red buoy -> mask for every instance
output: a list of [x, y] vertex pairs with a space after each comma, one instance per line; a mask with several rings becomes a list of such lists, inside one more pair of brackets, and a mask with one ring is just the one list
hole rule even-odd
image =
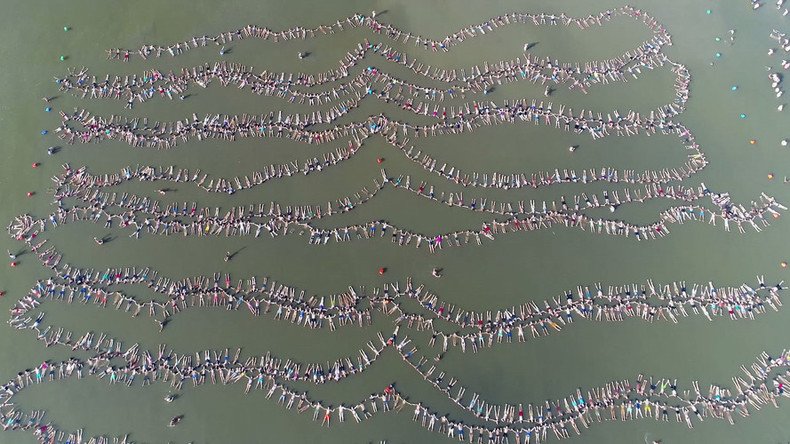
[[27, 198], [28, 197], [32, 197], [34, 194], [34, 192], [30, 191], [26, 193]]
[[380, 269], [379, 267], [378, 274], [380, 275], [384, 275], [385, 271], [386, 273], [386, 268], [382, 267]]
[[377, 159], [377, 163], [379, 164], [383, 163], [384, 159], [380, 157], [378, 158]]
[[11, 262], [10, 265], [11, 267], [15, 267], [19, 264], [16, 262]]
[[32, 168], [36, 168], [41, 165], [40, 164], [39, 162], [35, 162], [32, 164]]
[[0, 290], [0, 297], [1, 297], [5, 296], [6, 292], [2, 290]]

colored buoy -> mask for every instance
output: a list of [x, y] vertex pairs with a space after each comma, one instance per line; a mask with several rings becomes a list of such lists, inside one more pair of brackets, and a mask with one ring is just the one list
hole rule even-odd
[[788, 265], [786, 261], [782, 261], [780, 264], [781, 267], [783, 268], [787, 268], [787, 264]]
[[721, 38], [719, 37], [715, 37], [715, 41], [718, 42], [722, 41], [721, 40]]
[[49, 134], [48, 133], [48, 131], [46, 130], [41, 130], [40, 134], [43, 135]]
[[752, 139], [748, 142], [752, 145], [754, 145], [758, 142], [754, 139]]
[[11, 267], [15, 267], [19, 264], [16, 262], [11, 262], [10, 265]]
[[746, 119], [747, 115], [743, 113], [741, 113], [739, 117], [742, 119]]
[[768, 173], [767, 177], [768, 177], [769, 180], [773, 180], [774, 178], [774, 174], [772, 173]]
[[380, 157], [377, 158], [377, 163], [379, 164], [383, 163], [384, 159]]
[[47, 107], [43, 110], [45, 110], [45, 112], [51, 112], [52, 110], [52, 108], [51, 107]]
[[379, 267], [378, 274], [380, 275], [384, 275], [385, 271], [386, 273], [386, 268], [382, 267], [380, 269]]
[[63, 28], [64, 32], [68, 32], [71, 28], [68, 26], [64, 26]]
[[712, 14], [712, 10], [711, 9], [707, 9], [706, 12], [707, 16], [708, 15]]
[[731, 91], [736, 91], [738, 88], [738, 86], [736, 85], [734, 85], [731, 87]]
[[36, 162], [32, 163], [32, 168], [37, 168], [37, 167], [41, 165], [39, 164], [41, 163]]
[[35, 193], [31, 191], [30, 191], [26, 193], [27, 198], [28, 197], [32, 197]]
[[0, 290], [0, 297], [1, 297], [5, 296], [6, 292], [2, 290]]
[[715, 53], [715, 57], [718, 58], [722, 57], [721, 56], [721, 54], [722, 53], [719, 52]]
[[66, 57], [63, 55], [62, 54], [59, 58], [60, 61], [65, 61]]

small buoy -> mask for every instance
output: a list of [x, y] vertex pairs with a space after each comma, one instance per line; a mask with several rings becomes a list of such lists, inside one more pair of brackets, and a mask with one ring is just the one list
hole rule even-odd
[[742, 113], [738, 116], [742, 119], [746, 119], [747, 115], [743, 113]]
[[68, 32], [71, 28], [68, 26], [64, 26], [63, 28], [64, 32]]
[[708, 15], [712, 14], [712, 10], [711, 9], [707, 9], [706, 12], [707, 16]]
[[59, 58], [60, 61], [65, 61], [66, 57], [63, 55], [62, 54]]
[[5, 296], [6, 292], [4, 290], [0, 290], [0, 297], [1, 297]]
[[386, 273], [386, 268], [382, 267], [380, 269], [379, 267], [378, 274], [380, 275], [384, 275], [385, 271]]
[[32, 168], [38, 168], [36, 167], [40, 166], [40, 163], [39, 162], [35, 162], [31, 164]]
[[16, 262], [11, 262], [10, 265], [11, 267], [15, 267], [19, 264]]
[[45, 107], [45, 112], [51, 112], [52, 110], [52, 108], [50, 107]]
[[752, 145], [754, 145], [758, 142], [754, 139], [752, 139], [748, 142]]
[[40, 134], [43, 135], [47, 135], [48, 133], [48, 131], [46, 130], [41, 130]]
[[719, 37], [715, 37], [715, 41], [718, 42], [722, 41], [721, 40], [721, 38]]
[[773, 180], [774, 178], [774, 174], [772, 173], [768, 173], [767, 177], [768, 177], [769, 180]]
[[720, 58], [722, 54], [720, 52], [716, 52], [715, 55], [716, 58]]
[[780, 266], [783, 268], [787, 268], [787, 264], [788, 265], [786, 261], [782, 261], [781, 263], [780, 261]]
[[781, 110], [782, 112], [784, 108], [784, 104], [780, 104], [777, 108], [777, 110], [781, 112]]
[[780, 143], [781, 146], [786, 146], [788, 145], [788, 141], [787, 139], [783, 139]]
[[377, 163], [379, 164], [383, 163], [384, 159], [380, 157], [377, 158]]
[[780, 218], [780, 214], [776, 213], [772, 213], [773, 218], [776, 219]]
[[35, 193], [31, 191], [30, 191], [26, 193], [27, 198], [28, 197], [32, 197]]
[[738, 86], [736, 85], [734, 85], [731, 87], [731, 91], [736, 91], [738, 88]]

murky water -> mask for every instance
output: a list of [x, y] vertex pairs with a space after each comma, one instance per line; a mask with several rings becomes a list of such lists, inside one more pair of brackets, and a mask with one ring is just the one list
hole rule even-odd
[[[622, 5], [614, 1], [579, 2], [363, 1], [301, 2], [275, 0], [220, 2], [201, 0], [158, 2], [29, 2], [6, 0], [0, 20], [0, 132], [3, 136], [0, 170], [0, 221], [25, 212], [41, 217], [51, 211], [46, 189], [65, 161], [104, 173], [141, 162], [201, 169], [216, 175], [242, 175], [264, 165], [314, 155], [325, 148], [285, 140], [191, 141], [169, 151], [139, 150], [117, 142], [68, 147], [50, 158], [44, 151], [57, 140], [39, 132], [57, 126], [57, 113], [45, 113], [41, 97], [57, 94], [52, 78], [70, 67], [87, 66], [95, 74], [139, 73], [146, 68], [173, 69], [220, 59], [215, 49], [195, 51], [180, 57], [122, 63], [105, 61], [105, 48], [169, 42], [255, 23], [277, 29], [328, 23], [356, 12], [378, 11], [382, 20], [412, 32], [437, 37], [504, 12], [563, 12], [577, 16]], [[342, 291], [350, 284], [371, 286], [411, 276], [454, 304], [475, 310], [496, 309], [529, 300], [542, 301], [580, 284], [684, 280], [734, 285], [764, 274], [768, 283], [786, 279], [787, 215], [761, 233], [736, 234], [702, 224], [673, 225], [671, 237], [645, 243], [562, 228], [506, 236], [483, 246], [438, 251], [399, 247], [385, 240], [312, 247], [303, 236], [247, 238], [193, 238], [146, 236], [136, 241], [117, 231], [114, 240], [98, 248], [91, 239], [111, 232], [91, 223], [61, 227], [51, 237], [70, 263], [86, 267], [147, 265], [173, 277], [229, 271], [235, 277], [270, 276], [317, 294]], [[680, 121], [692, 129], [712, 164], [686, 183], [730, 192], [735, 201], [747, 203], [764, 191], [787, 204], [786, 166], [789, 153], [778, 142], [789, 135], [787, 114], [780, 113], [764, 66], [777, 66], [780, 58], [766, 56], [771, 28], [790, 31], [790, 25], [768, 4], [755, 13], [745, 1], [636, 0], [629, 3], [649, 12], [667, 27], [675, 43], [666, 54], [692, 71], [692, 97]], [[774, 354], [787, 347], [790, 315], [786, 309], [748, 321], [685, 319], [678, 324], [631, 321], [613, 324], [582, 321], [548, 338], [484, 350], [476, 355], [451, 350], [438, 366], [459, 378], [460, 384], [498, 403], [538, 402], [640, 373], [679, 379], [687, 389], [691, 380], [724, 384], [763, 349]], [[450, 440], [412, 424], [409, 413], [383, 415], [359, 425], [350, 420], [327, 429], [257, 393], [245, 397], [241, 385], [186, 389], [176, 403], [164, 404], [165, 385], [129, 388], [89, 378], [27, 389], [15, 400], [23, 409], [48, 409], [49, 418], [65, 429], [85, 428], [88, 434], [129, 434], [136, 442], [441, 442]], [[267, 352], [318, 363], [356, 352], [379, 331], [390, 332], [392, 322], [382, 317], [373, 328], [312, 331], [286, 323], [218, 309], [179, 314], [161, 334], [150, 321], [94, 307], [51, 305], [47, 322], [73, 329], [103, 331], [150, 349], [163, 342], [180, 352], [240, 346], [248, 356]], [[636, 169], [674, 167], [685, 161], [684, 149], [675, 136], [592, 139], [533, 125], [502, 125], [467, 134], [421, 139], [422, 150], [466, 169], [501, 172], [608, 166]], [[649, 33], [632, 20], [621, 20], [597, 30], [517, 26], [472, 40], [446, 54], [418, 54], [434, 67], [453, 68], [519, 56], [525, 42], [537, 43], [531, 52], [574, 62], [615, 56], [645, 40]], [[315, 175], [297, 177], [234, 196], [208, 195], [184, 184], [172, 199], [224, 206], [270, 201], [323, 203], [355, 192], [380, 176], [377, 156], [391, 175], [408, 174], [456, 191], [377, 138], [345, 164]], [[633, 443], [649, 438], [669, 443], [777, 443], [790, 441], [790, 405], [764, 409], [731, 425], [710, 419], [689, 430], [682, 424], [645, 420], [594, 425], [572, 442]], [[124, 113], [120, 102], [56, 97], [54, 110], [85, 107], [97, 114], [116, 113], [165, 121], [205, 113], [309, 112], [311, 107], [213, 85], [182, 102], [153, 100]], [[390, 188], [356, 211], [319, 222], [328, 228], [378, 219], [424, 233], [478, 227], [488, 217], [433, 203]], [[361, 40], [379, 38], [359, 29], [321, 39], [274, 44], [251, 40], [233, 44], [228, 60], [273, 71], [325, 71]], [[333, 404], [355, 402], [393, 382], [406, 397], [475, 424], [392, 353], [360, 376], [335, 384], [305, 387], [311, 396]], [[627, 83], [597, 87], [586, 95], [560, 88], [550, 100], [575, 108], [648, 110], [674, 99], [672, 72], [655, 70]], [[0, 329], [0, 379], [5, 381], [20, 370], [71, 355], [61, 349], [45, 348], [32, 336], [4, 325]], [[1, 310], [6, 310], [47, 272], [30, 253], [21, 255], [19, 268], [0, 267]], [[498, 200], [549, 199], [612, 187], [564, 185], [534, 191], [477, 190], [476, 194]], [[341, 124], [379, 113], [419, 123], [419, 119], [383, 102], [367, 101]], [[498, 87], [489, 96], [492, 101], [542, 95], [542, 87], [519, 82]], [[617, 217], [644, 224], [670, 205], [664, 202], [623, 207]], [[0, 432], [1, 443], [34, 443], [25, 432]], [[156, 185], [134, 183], [118, 188], [152, 195]], [[182, 413], [185, 419], [178, 428], [166, 428], [168, 418]], [[415, 76], [394, 65], [392, 74], [412, 80]], [[231, 263], [222, 262], [224, 251], [240, 251]], [[445, 269], [441, 280], [429, 276], [433, 266]], [[5, 237], [0, 248], [17, 249], [20, 245]], [[730, 28], [737, 29], [734, 46], [726, 42]], [[295, 57], [300, 50], [312, 53], [303, 61]], [[376, 275], [378, 267], [387, 267], [386, 279]], [[576, 144], [581, 148], [571, 155], [566, 147]]]

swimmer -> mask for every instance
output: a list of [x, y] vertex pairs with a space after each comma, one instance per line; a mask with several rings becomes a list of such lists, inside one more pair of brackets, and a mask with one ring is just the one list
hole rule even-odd
[[170, 394], [165, 397], [164, 398], [165, 401], [169, 403], [171, 403], [179, 396], [176, 394]]
[[227, 262], [228, 262], [232, 259], [233, 255], [232, 253], [228, 251], [224, 257], [224, 261]]
[[8, 255], [11, 260], [13, 260], [17, 258], [17, 254], [13, 253], [9, 250], [7, 250]]
[[[661, 444], [662, 442], [662, 440], [653, 440], [649, 442], [649, 444]], [[649, 434], [645, 434], [644, 439], [645, 443], [648, 444], [648, 439]]]
[[440, 268], [433, 268], [432, 271], [432, 275], [437, 278], [439, 278], [443, 275], [441, 274], [443, 270]]
[[106, 241], [102, 238], [95, 237], [93, 238], [97, 245], [103, 245], [105, 242]]
[[170, 421], [168, 425], [168, 427], [174, 427], [183, 419], [183, 415], [180, 415], [173, 417]]

